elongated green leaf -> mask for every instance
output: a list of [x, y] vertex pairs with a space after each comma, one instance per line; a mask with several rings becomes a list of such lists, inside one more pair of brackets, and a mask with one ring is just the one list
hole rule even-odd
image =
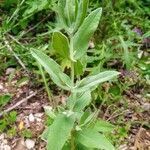
[[44, 110], [46, 115], [48, 115], [51, 119], [55, 119], [56, 117], [56, 116], [53, 110], [52, 111], [52, 107], [48, 106], [44, 106]]
[[[62, 14], [63, 12], [66, 19], [66, 23], [68, 27], [68, 28], [65, 29], [69, 31], [70, 31], [71, 27], [75, 20], [76, 6], [75, 2], [76, 4], [75, 0], [65, 0], [65, 8], [64, 6], [63, 10]], [[72, 30], [71, 31], [72, 33]]]
[[88, 106], [91, 101], [91, 92], [89, 91], [85, 91], [87, 92], [81, 93], [76, 94], [76, 100], [74, 100], [73, 95], [73, 94], [69, 96], [68, 100], [67, 101], [67, 107], [72, 110], [73, 108], [73, 111], [78, 112], [84, 111], [82, 110], [87, 106], [87, 104]]
[[70, 93], [72, 94], [68, 97], [67, 102], [67, 107], [69, 110], [73, 110], [73, 108], [76, 102], [73, 97], [73, 94], [75, 93]]
[[83, 22], [83, 21], [85, 18], [87, 14], [88, 4], [89, 4], [89, 0], [81, 0], [79, 5], [78, 10], [77, 16], [75, 24], [75, 30], [74, 28], [75, 32], [78, 28]]
[[96, 149], [86, 147], [80, 143], [77, 143], [76, 149], [79, 150], [94, 150]]
[[124, 50], [124, 61], [126, 65], [127, 69], [130, 69], [131, 65], [131, 63], [129, 51], [127, 43], [125, 42], [122, 36], [119, 36], [120, 41], [122, 46]]
[[74, 63], [74, 67], [75, 75], [79, 76], [83, 74], [84, 70], [83, 72], [83, 66], [80, 61], [78, 61]]
[[58, 6], [56, 10], [58, 14], [58, 17], [61, 23], [65, 29], [66, 29], [68, 25], [67, 18], [67, 17], [65, 13], [64, 9], [66, 6], [66, 0], [59, 0], [58, 2]]
[[82, 95], [78, 98], [77, 96], [77, 101], [76, 102], [73, 110], [79, 112], [83, 110], [88, 104], [89, 106], [89, 104], [91, 101], [91, 92], [89, 91], [84, 92], [86, 93], [80, 94]]
[[40, 134], [41, 139], [45, 141], [46, 142], [48, 138], [49, 133], [51, 128], [51, 126], [50, 126], [44, 130], [42, 134], [41, 136]]
[[78, 12], [78, 8], [79, 10], [78, 5], [78, 0], [75, 0], [75, 19], [77, 18]]
[[[88, 123], [91, 119], [91, 118], [95, 117], [93, 116], [96, 114], [92, 112], [92, 111], [88, 109], [86, 110], [85, 110], [81, 117], [80, 121], [80, 125], [83, 124], [83, 125]], [[88, 119], [89, 117], [90, 119]], [[93, 117], [90, 117], [91, 116]], [[87, 120], [87, 121], [86, 122], [86, 120]]]
[[85, 19], [82, 24], [79, 28], [79, 29], [75, 34], [73, 38], [73, 45], [75, 53], [74, 59], [77, 60], [75, 59], [80, 59], [84, 54], [84, 52], [85, 54], [88, 47], [88, 44], [91, 37], [94, 33], [97, 28], [97, 27], [99, 23], [100, 18], [102, 10], [103, 9], [99, 8], [89, 14]]
[[106, 72], [99, 73], [99, 74], [87, 77], [82, 80], [81, 81], [74, 90], [74, 92], [82, 92], [86, 91], [94, 86], [98, 85], [98, 84], [109, 80], [118, 75], [119, 75], [119, 72], [115, 71], [104, 71]]
[[64, 58], [68, 58], [69, 60], [69, 42], [67, 37], [60, 32], [55, 32], [53, 33], [52, 42], [52, 46], [57, 54], [58, 54], [62, 57]]
[[71, 147], [70, 143], [67, 143], [67, 145], [66, 143], [62, 149], [63, 150], [70, 150], [71, 148]]
[[102, 120], [97, 120], [94, 126], [94, 128], [96, 131], [103, 132], [103, 133], [106, 132], [112, 132], [114, 128], [114, 125], [113, 125], [106, 121]]
[[79, 76], [83, 75], [84, 72], [86, 68], [87, 62], [87, 57], [85, 56], [83, 57], [79, 60], [74, 63], [74, 65], [75, 75]]
[[61, 67], [52, 59], [42, 52], [37, 50], [32, 50], [31, 52], [33, 57], [40, 63], [49, 74], [51, 77], [54, 83], [61, 87], [62, 88], [66, 90], [70, 90], [71, 84], [71, 80], [67, 75], [63, 73]]
[[75, 1], [76, 0], [69, 0], [67, 1], [69, 12], [69, 19], [71, 24], [73, 24], [75, 19], [75, 13], [76, 9], [75, 11], [76, 7], [75, 4], [76, 6]]
[[67, 26], [70, 27], [71, 23], [69, 11], [69, 5], [71, 2], [71, 0], [65, 0], [66, 2], [65, 8], [64, 9], [64, 13], [67, 19]]
[[67, 117], [67, 116], [63, 114], [59, 114], [61, 115], [58, 115], [54, 122], [50, 127], [49, 133], [48, 134], [48, 138], [47, 143], [48, 141], [47, 149], [50, 150], [61, 150], [63, 147], [65, 143], [69, 137], [75, 121], [74, 116]]
[[107, 150], [115, 150], [115, 148], [113, 146], [106, 137], [98, 132], [95, 131], [91, 129], [84, 129], [86, 130], [79, 131], [77, 134], [76, 138], [78, 142], [89, 148], [95, 148]]
[[11, 99], [11, 95], [7, 95], [9, 94], [5, 95], [0, 95], [0, 107], [6, 105]]
[[80, 122], [81, 127], [82, 126], [86, 126], [87, 124], [90, 125], [91, 125], [98, 115], [97, 111], [93, 112], [92, 112], [88, 114], [88, 112], [85, 112], [82, 116]]

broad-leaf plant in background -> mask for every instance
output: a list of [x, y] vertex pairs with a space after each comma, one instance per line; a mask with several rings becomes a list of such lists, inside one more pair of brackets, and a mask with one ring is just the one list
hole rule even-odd
[[55, 61], [51, 58], [42, 52], [37, 50], [31, 50], [32, 55], [44, 68], [49, 74], [52, 80], [56, 85], [64, 90], [69, 91], [70, 95], [67, 100], [66, 106], [57, 108], [57, 110], [54, 110], [47, 106], [45, 109], [46, 113], [51, 117], [53, 121], [51, 125], [43, 132], [42, 138], [47, 141], [47, 150], [62, 150], [91, 149], [97, 149], [114, 150], [113, 146], [105, 136], [104, 133], [112, 131], [113, 127], [110, 123], [97, 119], [97, 111], [93, 112], [89, 111], [87, 106], [91, 103], [91, 93], [95, 88], [99, 84], [103, 82], [107, 81], [120, 74], [116, 71], [105, 71], [91, 76], [87, 76], [83, 78], [80, 77], [84, 72], [86, 68], [86, 60], [88, 45], [91, 38], [97, 28], [103, 9], [99, 8], [91, 12], [87, 15], [89, 0], [59, 0], [57, 5], [56, 12], [58, 16], [58, 20], [61, 25], [63, 30], [54, 32], [52, 38], [52, 46], [56, 53], [63, 59], [67, 60], [68, 63], [70, 63], [70, 76], [63, 72], [63, 68]]

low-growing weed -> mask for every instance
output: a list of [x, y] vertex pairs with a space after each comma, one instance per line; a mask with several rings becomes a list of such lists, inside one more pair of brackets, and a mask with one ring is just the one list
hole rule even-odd
[[7, 94], [3, 95], [0, 95], [0, 108], [6, 105], [11, 99], [11, 95]]
[[16, 135], [16, 131], [15, 124], [17, 116], [17, 112], [15, 111], [10, 112], [9, 114], [3, 115], [5, 116], [1, 119], [0, 120], [0, 133], [5, 132], [9, 134], [11, 136], [12, 136]]

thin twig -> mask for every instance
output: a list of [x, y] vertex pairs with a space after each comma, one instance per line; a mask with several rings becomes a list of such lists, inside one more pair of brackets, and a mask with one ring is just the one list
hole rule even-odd
[[27, 73], [28, 73], [28, 71], [24, 64], [21, 60], [16, 54], [13, 50], [11, 46], [10, 46], [8, 41], [4, 38], [3, 39], [5, 44], [7, 48], [14, 56], [17, 60], [18, 62]]
[[9, 34], [7, 35], [16, 43], [23, 48], [27, 50], [29, 49], [23, 45], [23, 44], [18, 41], [18, 39], [17, 39], [11, 35]]
[[14, 17], [19, 11], [21, 6], [25, 1], [26, 0], [22, 0], [20, 4], [19, 3], [16, 9], [10, 18], [9, 17], [8, 23], [13, 19], [14, 22]]
[[118, 110], [114, 112], [106, 121], [107, 121], [111, 120], [125, 113], [126, 112], [128, 111], [126, 110], [122, 111], [122, 112], [115, 115], [114, 114], [118, 111], [120, 110]]
[[21, 105], [21, 104], [25, 102], [36, 95], [37, 93], [37, 91], [34, 92], [30, 95], [28, 97], [24, 98], [18, 102], [16, 104], [12, 106], [0, 113], [0, 117], [9, 112]]
[[27, 30], [27, 31], [20, 35], [19, 38], [23, 37], [25, 35], [30, 32], [36, 28], [42, 23], [49, 17], [50, 17], [51, 14], [48, 15], [35, 25]]
[[103, 116], [104, 121], [105, 120], [105, 116], [106, 117], [109, 110], [112, 106], [117, 107], [113, 104], [111, 105], [109, 105], [106, 110]]

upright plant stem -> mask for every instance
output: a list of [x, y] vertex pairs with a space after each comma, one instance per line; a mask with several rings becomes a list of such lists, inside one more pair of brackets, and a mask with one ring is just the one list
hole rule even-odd
[[74, 62], [72, 60], [71, 65], [71, 74], [72, 86], [74, 86]]
[[73, 55], [74, 51], [73, 48], [73, 44], [72, 35], [70, 35], [70, 53], [71, 67], [71, 74], [72, 86], [74, 86], [74, 75], [75, 77], [74, 70], [74, 64]]
[[49, 88], [46, 80], [45, 75], [43, 71], [42, 67], [38, 62], [38, 66], [42, 77], [44, 82], [45, 87], [48, 97], [49, 101], [52, 102], [52, 94]]
[[[75, 76], [74, 67], [73, 52], [74, 52], [73, 47], [73, 43], [72, 36], [70, 36], [70, 52], [71, 56], [70, 54], [71, 60], [71, 75], [72, 87], [74, 87], [75, 83], [74, 85]], [[74, 135], [74, 130], [72, 130], [71, 135], [71, 150], [75, 150], [75, 146]], [[74, 93], [72, 93], [73, 102], [75, 103], [76, 99], [76, 94]]]
[[72, 131], [71, 136], [71, 150], [75, 150], [75, 142], [74, 139], [75, 141], [74, 135], [74, 131]]
[[[71, 59], [71, 75], [72, 87], [74, 87], [75, 83], [74, 85], [75, 76], [74, 65], [73, 54], [74, 52], [73, 47], [73, 43], [72, 36], [70, 36], [70, 49], [71, 57], [70, 55]], [[76, 95], [77, 94], [73, 93], [72, 92], [73, 98], [74, 104], [76, 100]]]

